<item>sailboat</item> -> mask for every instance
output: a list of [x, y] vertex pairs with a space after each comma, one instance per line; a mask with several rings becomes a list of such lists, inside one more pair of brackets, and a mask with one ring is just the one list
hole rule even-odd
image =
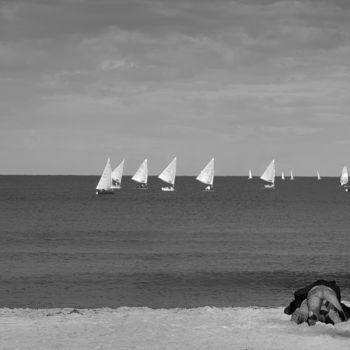
[[97, 195], [102, 194], [113, 194], [114, 192], [112, 186], [112, 172], [110, 158], [108, 158], [103, 172], [96, 188], [96, 193]]
[[170, 185], [170, 186], [160, 188], [164, 191], [175, 191], [174, 184], [175, 184], [176, 168], [176, 157], [174, 157], [172, 161], [169, 164], [162, 172], [158, 177], [159, 178]]
[[293, 174], [291, 170], [290, 180], [294, 180]]
[[249, 172], [248, 178], [249, 180], [253, 179], [252, 173], [250, 169]]
[[204, 189], [204, 191], [213, 191], [214, 170], [214, 158], [212, 158], [195, 179], [207, 185]]
[[272, 160], [260, 178], [265, 181], [271, 183], [269, 184], [265, 184], [264, 187], [266, 188], [270, 188], [274, 189], [275, 187], [275, 162], [276, 161]]
[[340, 185], [343, 186], [344, 186], [346, 192], [350, 191], [349, 190], [348, 186], [346, 186], [348, 182], [348, 173], [347, 168], [345, 165], [342, 170], [342, 173], [340, 179]]
[[282, 170], [281, 179], [284, 180], [285, 180], [284, 172]]
[[112, 180], [112, 188], [115, 189], [121, 189], [121, 182], [123, 173], [124, 165], [124, 158], [119, 165], [112, 171], [112, 176], [111, 174]]
[[139, 183], [136, 188], [145, 190], [148, 189], [147, 183], [148, 179], [148, 171], [147, 158], [146, 158], [137, 170], [132, 178], [132, 180]]
[[317, 180], [321, 180], [321, 177], [319, 172], [317, 169]]

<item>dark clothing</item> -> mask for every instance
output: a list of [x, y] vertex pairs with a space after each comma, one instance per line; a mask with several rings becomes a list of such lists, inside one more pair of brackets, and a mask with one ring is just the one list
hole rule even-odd
[[350, 319], [350, 307], [346, 306], [345, 304], [341, 303], [342, 308], [347, 319]]

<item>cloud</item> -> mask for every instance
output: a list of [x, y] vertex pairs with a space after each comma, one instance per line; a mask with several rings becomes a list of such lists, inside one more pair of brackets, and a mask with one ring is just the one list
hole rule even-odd
[[18, 7], [17, 5], [12, 3], [0, 2], [0, 19], [3, 23], [5, 21], [10, 22], [16, 19], [16, 13], [18, 9]]
[[[244, 158], [250, 156], [258, 162], [276, 149], [285, 157], [291, 157], [289, 146], [297, 139], [296, 151], [300, 153], [310, 141], [320, 145], [326, 138], [331, 145], [347, 137], [350, 81], [350, 26], [349, 22], [350, 8], [345, 1], [227, 1], [175, 1], [165, 0], [135, 1], [49, 0], [4, 1], [0, 2], [0, 125], [8, 134], [16, 137], [27, 130], [35, 130], [40, 142], [32, 144], [30, 138], [18, 137], [17, 148], [31, 144], [33, 152], [45, 153], [49, 135], [56, 140], [55, 131], [63, 140], [65, 134], [73, 142], [75, 137], [86, 141], [96, 134], [97, 143], [81, 143], [89, 150], [94, 146], [96, 157], [106, 149], [124, 150], [135, 163], [148, 152], [163, 160], [178, 148], [186, 158], [188, 148], [194, 151], [193, 157], [207, 158], [202, 152], [222, 154], [220, 159], [228, 161], [231, 154], [227, 149], [234, 149], [246, 156], [234, 155], [242, 164], [240, 170], [246, 166]], [[318, 147], [308, 146], [314, 157]], [[262, 143], [272, 144], [265, 149], [260, 147]], [[103, 143], [101, 135], [107, 135]], [[189, 170], [191, 162], [185, 162]]]
[[110, 71], [122, 69], [122, 70], [126, 69], [127, 70], [132, 68], [136, 66], [135, 63], [121, 59], [119, 60], [104, 60], [99, 64], [98, 69], [102, 70], [103, 71]]

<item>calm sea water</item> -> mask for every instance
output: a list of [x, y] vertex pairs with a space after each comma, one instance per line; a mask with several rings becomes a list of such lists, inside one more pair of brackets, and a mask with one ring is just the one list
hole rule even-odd
[[201, 192], [202, 185], [190, 177], [177, 177], [176, 192], [160, 192], [161, 181], [151, 176], [149, 191], [138, 191], [129, 177], [123, 177], [123, 189], [112, 196], [96, 196], [94, 190], [99, 178], [92, 176], [0, 176], [0, 307], [77, 307], [84, 308], [128, 306], [147, 306], [157, 308], [211, 306], [281, 306], [289, 303], [294, 290], [319, 278], [335, 279], [341, 287], [343, 299], [350, 300], [350, 194], [340, 189], [338, 178], [325, 178], [321, 181], [311, 178], [297, 178], [293, 181], [277, 181], [277, 190], [264, 190], [261, 181], [257, 179], [250, 181], [242, 177], [215, 177], [215, 192]]

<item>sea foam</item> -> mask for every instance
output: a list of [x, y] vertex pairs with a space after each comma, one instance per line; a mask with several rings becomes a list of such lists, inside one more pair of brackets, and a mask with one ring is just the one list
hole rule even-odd
[[318, 323], [313, 328], [305, 324], [297, 325], [290, 321], [290, 316], [285, 315], [282, 308], [225, 308], [203, 307], [191, 309], [159, 309], [122, 307], [115, 309], [104, 308], [98, 309], [0, 309], [0, 349], [7, 349], [124, 349], [202, 349], [247, 349], [252, 350], [299, 349], [350, 349], [350, 321], [335, 326]]

